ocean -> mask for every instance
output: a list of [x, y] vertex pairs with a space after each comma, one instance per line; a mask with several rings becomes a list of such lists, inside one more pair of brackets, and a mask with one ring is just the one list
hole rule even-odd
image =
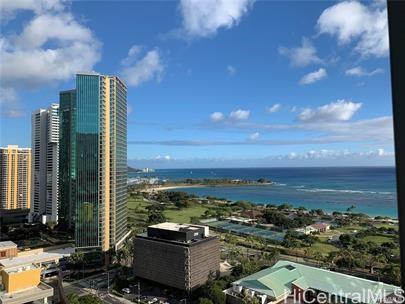
[[267, 185], [231, 186], [221, 186], [194, 188], [179, 188], [178, 191], [182, 191], [200, 196], [212, 196], [234, 200], [244, 200], [259, 204], [278, 204], [287, 203], [297, 207], [302, 205], [308, 209], [315, 209], [320, 208], [328, 212], [339, 211], [345, 211], [352, 205], [356, 206], [353, 212], [365, 213], [372, 216], [380, 215], [397, 218], [396, 182], [395, 173], [395, 168], [391, 167], [313, 167], [309, 168], [253, 168], [199, 169], [161, 169], [151, 173], [131, 173], [130, 177], [142, 176], [155, 177], [172, 181], [189, 178], [198, 179], [208, 178], [212, 179], [217, 178], [254, 180], [265, 178], [271, 180], [275, 184]]

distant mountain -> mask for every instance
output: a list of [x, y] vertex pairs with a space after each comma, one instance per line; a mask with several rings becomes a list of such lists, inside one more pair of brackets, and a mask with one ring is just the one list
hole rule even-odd
[[142, 170], [140, 169], [135, 168], [128, 166], [128, 172], [142, 172]]

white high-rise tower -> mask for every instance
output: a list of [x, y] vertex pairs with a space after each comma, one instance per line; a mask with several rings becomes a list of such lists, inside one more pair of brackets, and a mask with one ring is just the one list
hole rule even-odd
[[59, 161], [59, 105], [57, 104], [51, 104], [50, 108], [36, 110], [32, 115], [32, 180], [31, 211], [33, 219], [40, 219], [44, 222], [57, 222], [58, 218], [58, 185]]

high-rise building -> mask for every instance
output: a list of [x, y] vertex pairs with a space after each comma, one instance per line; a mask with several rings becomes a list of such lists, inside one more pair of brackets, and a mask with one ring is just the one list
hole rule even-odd
[[59, 114], [60, 122], [59, 145], [59, 213], [58, 213], [60, 225], [70, 230], [74, 228], [75, 216], [75, 181], [76, 177], [75, 168], [75, 155], [76, 157], [75, 148], [76, 144], [75, 135], [76, 134], [74, 125], [75, 121], [76, 103], [76, 90], [61, 91], [59, 99], [60, 103]]
[[30, 208], [31, 184], [31, 148], [19, 148], [15, 145], [10, 145], [6, 148], [0, 148], [0, 209], [25, 209]]
[[31, 212], [34, 217], [42, 216], [44, 222], [58, 222], [58, 191], [59, 143], [59, 104], [51, 104], [50, 108], [36, 110], [32, 115], [32, 153], [33, 157], [32, 166], [32, 193]]
[[61, 143], [61, 160], [60, 165], [62, 174], [61, 179], [61, 185], [71, 185], [61, 192], [61, 211], [74, 219], [76, 248], [92, 248], [106, 251], [121, 244], [127, 235], [126, 218], [127, 190], [127, 136], [126, 125], [127, 115], [126, 86], [118, 77], [101, 75], [97, 73], [83, 73], [76, 76], [76, 91], [61, 92], [61, 129], [68, 125], [73, 132], [62, 130]]

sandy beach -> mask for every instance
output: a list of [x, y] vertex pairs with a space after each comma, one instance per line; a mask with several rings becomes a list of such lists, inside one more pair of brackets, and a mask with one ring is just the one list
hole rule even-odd
[[198, 184], [194, 185], [181, 185], [163, 186], [150, 186], [150, 188], [143, 189], [142, 191], [145, 192], [154, 192], [161, 191], [172, 190], [182, 188], [199, 188], [206, 187], [209, 185], [205, 185]]

